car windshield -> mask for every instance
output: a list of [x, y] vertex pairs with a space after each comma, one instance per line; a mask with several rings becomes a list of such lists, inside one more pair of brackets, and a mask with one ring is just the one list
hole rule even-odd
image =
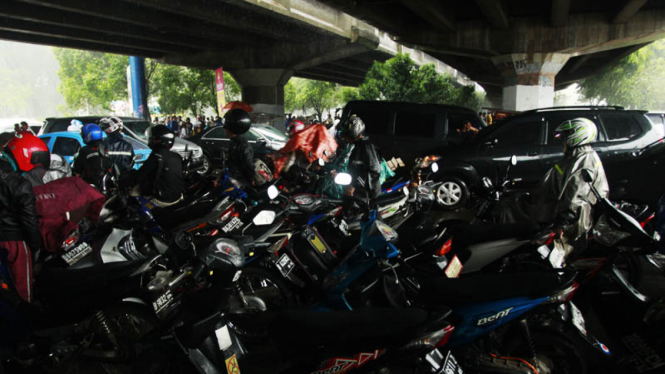
[[271, 141], [280, 142], [284, 142], [288, 141], [288, 138], [278, 130], [272, 127], [254, 127], [253, 130]]
[[122, 124], [142, 140], [146, 142], [148, 141], [147, 131], [151, 126], [150, 122], [146, 121], [126, 121]]

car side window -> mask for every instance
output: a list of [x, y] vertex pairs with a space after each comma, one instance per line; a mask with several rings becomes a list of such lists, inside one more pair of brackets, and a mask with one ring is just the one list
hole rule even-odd
[[545, 115], [545, 117], [548, 123], [547, 139], [546, 142], [549, 145], [562, 145], [561, 140], [555, 138], [555, 130], [565, 121], [581, 117], [589, 119], [595, 123], [599, 130], [598, 135], [596, 141], [605, 141], [604, 136], [600, 130], [600, 126], [598, 124], [598, 120], [595, 115], [590, 113], [586, 114], [574, 113], [575, 114], [567, 113], [549, 113]]
[[392, 120], [392, 112], [384, 110], [375, 110], [371, 108], [354, 108], [350, 114], [354, 114], [361, 118], [366, 127], [366, 133], [373, 135], [388, 135], [391, 131], [390, 127]]
[[50, 140], [50, 136], [46, 136], [42, 137], [39, 137], [40, 141], [41, 139], [43, 143], [48, 147]]
[[396, 113], [395, 126], [395, 136], [402, 137], [433, 138], [435, 136], [436, 128], [436, 113], [400, 112]]
[[494, 133], [491, 138], [496, 140], [498, 146], [518, 146], [539, 145], [542, 141], [542, 133], [543, 123], [541, 117], [536, 117], [528, 119], [522, 120], [511, 123], [508, 123]]
[[211, 131], [204, 135], [204, 138], [209, 139], [209, 138], [213, 139], [222, 138], [227, 138], [223, 127], [218, 127], [211, 130]]
[[623, 113], [609, 113], [605, 114], [601, 114], [601, 119], [609, 142], [628, 141], [642, 134], [642, 129], [640, 125], [631, 115]]
[[59, 137], [55, 141], [53, 148], [53, 153], [63, 156], [74, 156], [78, 152], [80, 148], [80, 144], [78, 140], [70, 138]]

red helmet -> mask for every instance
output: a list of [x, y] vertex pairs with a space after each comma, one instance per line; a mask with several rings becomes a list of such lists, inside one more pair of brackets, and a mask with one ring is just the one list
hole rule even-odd
[[47, 147], [43, 141], [37, 137], [31, 134], [18, 134], [8, 142], [5, 148], [5, 150], [11, 157], [21, 171], [26, 172], [31, 170], [36, 166], [40, 165], [46, 167], [50, 166], [50, 153]]
[[293, 120], [289, 126], [289, 133], [292, 135], [296, 134], [296, 133], [301, 131], [305, 128], [305, 124], [302, 121], [298, 120]]

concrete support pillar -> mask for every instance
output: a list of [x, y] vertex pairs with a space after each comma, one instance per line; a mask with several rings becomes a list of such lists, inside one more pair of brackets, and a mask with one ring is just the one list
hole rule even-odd
[[[264, 113], [266, 116], [265, 120], [271, 124], [283, 124], [284, 120], [284, 86], [293, 74], [293, 70], [281, 69], [245, 69], [232, 71], [230, 73], [240, 86], [242, 93], [242, 100], [252, 106], [255, 114]], [[264, 121], [255, 115], [254, 117], [256, 121]]]
[[520, 53], [493, 57], [493, 62], [500, 70], [504, 79], [503, 96], [502, 105], [503, 109], [521, 111], [554, 106], [554, 88], [555, 76], [565, 64], [570, 56], [566, 54], [556, 53], [541, 53], [525, 54]]

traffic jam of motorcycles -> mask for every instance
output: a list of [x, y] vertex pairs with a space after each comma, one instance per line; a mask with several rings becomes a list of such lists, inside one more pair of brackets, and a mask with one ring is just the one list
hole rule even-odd
[[[582, 115], [554, 124], [558, 158], [538, 175], [539, 183], [528, 188], [521, 184], [520, 166], [530, 161], [512, 154], [488, 160], [492, 173], [477, 172], [477, 182], [464, 183], [446, 173], [453, 156], [444, 152], [408, 157], [376, 145], [363, 117], [347, 107], [333, 124], [289, 122], [282, 148], [260, 154], [245, 136], [255, 125], [245, 109], [228, 109], [220, 125], [229, 144], [209, 155], [207, 170], [202, 171], [189, 148], [176, 150], [177, 133], [158, 123], [145, 130], [149, 155], [137, 166], [138, 155], [124, 137], [131, 132], [121, 118], [109, 117], [89, 122], [72, 119], [69, 130], [78, 133], [84, 142], [71, 164], [50, 150], [44, 137], [21, 130], [5, 142], [0, 160], [0, 373], [303, 373], [318, 374], [367, 373], [508, 374], [665, 373], [665, 295], [648, 291], [647, 283], [662, 282], [664, 261], [660, 249], [660, 216], [654, 207], [611, 198], [613, 182], [594, 146], [599, 134], [599, 124]], [[462, 147], [481, 141], [486, 149], [498, 148], [497, 140], [488, 140], [500, 125], [492, 125], [463, 141]], [[645, 149], [664, 143], [660, 138]]]

